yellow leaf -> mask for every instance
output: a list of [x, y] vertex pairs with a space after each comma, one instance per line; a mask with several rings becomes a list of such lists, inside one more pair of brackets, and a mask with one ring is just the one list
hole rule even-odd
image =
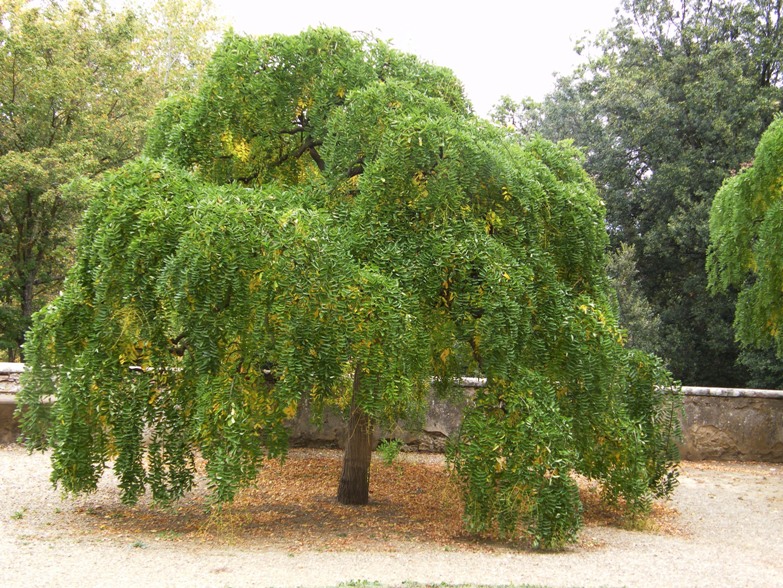
[[295, 418], [297, 411], [297, 400], [293, 400], [283, 411], [287, 418]]
[[451, 349], [449, 348], [445, 348], [440, 354], [440, 358], [443, 363], [446, 363], [447, 359], [451, 353]]
[[241, 161], [245, 163], [249, 160], [251, 152], [250, 146], [245, 139], [241, 139], [233, 144], [233, 154]]
[[505, 456], [500, 456], [496, 458], [496, 460], [495, 471], [499, 473], [503, 471], [505, 469], [506, 465], [506, 460]]

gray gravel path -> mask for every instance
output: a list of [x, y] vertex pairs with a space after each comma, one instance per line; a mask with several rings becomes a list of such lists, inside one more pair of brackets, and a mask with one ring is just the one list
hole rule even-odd
[[158, 535], [119, 536], [87, 530], [77, 522], [85, 506], [100, 501], [117, 501], [109, 480], [96, 495], [75, 501], [62, 501], [50, 486], [48, 457], [37, 454], [30, 456], [20, 446], [0, 446], [0, 581], [1, 587], [142, 586], [146, 587], [335, 586], [347, 582], [400, 586], [405, 582], [491, 585], [532, 584], [554, 587], [587, 586], [783, 587], [783, 466], [772, 464], [726, 464], [686, 463], [673, 503], [680, 514], [676, 523], [682, 533], [662, 534], [590, 526], [583, 531], [584, 543], [597, 545], [551, 554], [496, 548], [488, 551], [462, 550], [413, 543], [397, 545], [394, 551], [384, 553], [293, 551], [251, 542], [214, 545], [190, 539], [172, 541]]

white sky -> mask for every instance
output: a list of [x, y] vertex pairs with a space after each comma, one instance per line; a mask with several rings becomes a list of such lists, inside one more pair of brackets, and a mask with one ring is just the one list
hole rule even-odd
[[451, 68], [464, 84], [477, 114], [485, 116], [502, 95], [507, 94], [516, 100], [529, 96], [540, 100], [553, 86], [553, 73], [569, 73], [579, 59], [573, 49], [575, 42], [589, 30], [594, 34], [609, 27], [621, 0], [557, 0], [550, 2], [531, 0], [489, 0], [457, 3], [440, 0], [389, 0], [378, 2], [371, 0], [263, 0], [254, 2], [247, 0], [214, 0], [216, 10], [236, 31], [251, 34], [296, 33], [310, 26], [338, 26], [350, 31], [372, 32], [377, 37], [388, 40], [398, 49], [415, 54], [430, 62]]

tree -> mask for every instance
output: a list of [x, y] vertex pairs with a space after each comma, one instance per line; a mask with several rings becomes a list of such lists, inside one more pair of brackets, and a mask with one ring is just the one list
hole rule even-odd
[[713, 196], [725, 178], [751, 157], [755, 144], [781, 104], [781, 4], [776, 0], [741, 1], [655, 0], [625, 2], [613, 28], [588, 45], [594, 56], [573, 74], [559, 79], [555, 91], [541, 104], [506, 104], [496, 116], [510, 120], [534, 120], [525, 125], [555, 141], [570, 137], [587, 152], [586, 169], [594, 175], [607, 208], [607, 219], [613, 249], [623, 244], [634, 245], [641, 288], [662, 321], [660, 354], [667, 358], [676, 376], [689, 384], [744, 385], [751, 375], [736, 362], [739, 351], [730, 328], [735, 299], [730, 291], [710, 298], [704, 268], [708, 238], [708, 216]]
[[[631, 512], [643, 511], [652, 496], [670, 492], [675, 476], [676, 395], [661, 394], [655, 386], [674, 387], [670, 377], [654, 357], [625, 349], [613, 312], [605, 269], [603, 208], [575, 150], [539, 139], [517, 145], [495, 127], [472, 116], [458, 80], [447, 70], [429, 65], [373, 39], [354, 37], [338, 29], [318, 28], [297, 35], [250, 38], [229, 34], [219, 47], [197, 94], [167, 100], [157, 113], [146, 158], [127, 165], [97, 185], [82, 231], [77, 260], [61, 296], [37, 315], [26, 349], [29, 366], [20, 400], [24, 434], [30, 448], [52, 447], [53, 480], [69, 492], [91, 491], [109, 458], [114, 458], [124, 501], [134, 502], [148, 486], [157, 501], [180, 498], [193, 484], [195, 451], [202, 453], [215, 498], [226, 501], [252, 480], [265, 458], [286, 455], [285, 419], [306, 402], [317, 412], [332, 405], [344, 409], [350, 427], [337, 497], [342, 504], [367, 503], [372, 429], [421, 412], [429, 385], [447, 394], [460, 374], [477, 370], [487, 376], [448, 455], [466, 499], [466, 519], [472, 530], [497, 528], [510, 537], [526, 531], [542, 546], [557, 546], [573, 539], [580, 523], [580, 501], [571, 473], [577, 471], [603, 482], [609, 499], [624, 497]], [[56, 395], [51, 411], [40, 401]]]
[[660, 317], [655, 314], [654, 310], [645, 296], [638, 281], [638, 270], [636, 266], [635, 248], [631, 245], [621, 244], [620, 248], [610, 254], [607, 270], [617, 295], [618, 314], [620, 323], [628, 330], [628, 346], [652, 353], [661, 348], [660, 335], [661, 330]]
[[154, 103], [166, 96], [194, 89], [222, 34], [223, 26], [214, 12], [212, 0], [156, 0], [147, 10], [136, 9], [144, 25], [136, 41], [137, 66], [148, 72], [146, 83]]
[[[205, 34], [207, 26], [185, 25], [173, 18], [151, 28], [143, 14], [124, 10], [115, 14], [103, 3], [85, 1], [68, 3], [48, 2], [36, 8], [21, 0], [7, 0], [0, 5], [0, 178], [0, 315], [0, 346], [13, 360], [20, 351], [32, 315], [60, 289], [66, 268], [70, 265], [75, 224], [86, 206], [83, 190], [65, 188], [70, 181], [81, 176], [93, 177], [138, 155], [144, 143], [144, 128], [156, 102], [171, 88], [187, 86], [196, 73], [203, 51], [196, 36]], [[157, 48], [176, 26], [177, 44], [169, 43], [167, 54]], [[174, 64], [189, 55], [195, 56], [187, 65], [175, 69]], [[160, 6], [184, 6], [172, 0]], [[155, 66], [165, 60], [166, 68]]]
[[716, 195], [710, 214], [710, 246], [707, 261], [710, 288], [714, 292], [721, 292], [733, 287], [739, 290], [734, 324], [737, 338], [744, 346], [763, 348], [776, 347], [778, 359], [783, 357], [783, 223], [783, 118], [778, 117], [761, 137], [752, 165], [747, 166], [739, 173], [727, 179]]
[[49, 148], [32, 149], [22, 153], [10, 151], [0, 158], [0, 180], [3, 207], [0, 214], [0, 248], [7, 256], [3, 262], [3, 277], [0, 287], [2, 294], [0, 344], [4, 349], [15, 350], [20, 346], [32, 315], [42, 295], [48, 294], [53, 286], [62, 282], [64, 269], [69, 264], [73, 230], [83, 209], [84, 203], [82, 185], [76, 184], [67, 189], [62, 187], [82, 174], [91, 176], [101, 166], [77, 145], [65, 144]]

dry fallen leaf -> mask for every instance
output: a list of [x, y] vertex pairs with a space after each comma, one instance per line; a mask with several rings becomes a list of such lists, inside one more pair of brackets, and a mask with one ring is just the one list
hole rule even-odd
[[[442, 455], [405, 453], [389, 466], [379, 459], [373, 459], [371, 470], [370, 503], [365, 506], [344, 506], [336, 502], [336, 490], [341, 468], [341, 451], [320, 449], [292, 449], [284, 463], [270, 462], [261, 471], [254, 486], [241, 491], [234, 502], [219, 509], [211, 509], [205, 492], [189, 495], [173, 508], [156, 508], [146, 504], [128, 508], [120, 503], [101, 512], [100, 523], [115, 533], [164, 533], [170, 541], [186, 536], [212, 541], [259, 541], [293, 551], [309, 549], [340, 550], [394, 550], [402, 542], [434, 543], [443, 546], [474, 547], [484, 549], [512, 545], [481, 537], [471, 537], [464, 531], [461, 521], [462, 507], [457, 488], [450, 479]], [[579, 479], [580, 491], [585, 508], [586, 526], [624, 526], [621, 510], [602, 505], [596, 484]], [[676, 511], [656, 503], [647, 529], [658, 532], [675, 533]], [[82, 519], [95, 528], [94, 517], [87, 516]], [[585, 548], [597, 546], [589, 539], [584, 539]], [[79, 509], [89, 515], [94, 509]], [[527, 547], [524, 542], [515, 547]]]

